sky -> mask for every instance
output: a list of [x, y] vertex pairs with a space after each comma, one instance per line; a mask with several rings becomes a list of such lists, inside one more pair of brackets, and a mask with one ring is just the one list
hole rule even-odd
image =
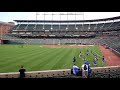
[[[37, 14], [37, 20], [45, 20], [43, 19], [48, 20], [84, 20], [82, 19], [87, 20], [100, 19], [112, 17], [120, 16], [120, 12], [84, 12], [84, 19], [83, 16], [83, 12], [44, 12], [46, 13], [42, 12], [37, 12], [38, 16]], [[0, 12], [0, 21], [7, 22], [13, 22], [13, 20], [36, 20], [36, 12]], [[61, 18], [59, 14], [61, 13], [62, 14], [72, 14], [70, 13], [75, 14], [73, 15], [68, 15], [68, 18], [67, 15], [61, 15]], [[45, 18], [43, 14], [48, 14], [50, 15], [45, 15]], [[53, 16], [53, 18], [51, 14], [55, 14]], [[76, 14], [74, 13], [78, 14], [79, 15], [75, 15]]]

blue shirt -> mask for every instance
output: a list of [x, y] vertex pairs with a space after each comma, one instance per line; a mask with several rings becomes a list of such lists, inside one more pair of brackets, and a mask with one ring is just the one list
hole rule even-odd
[[73, 73], [76, 74], [80, 71], [78, 70], [79, 68], [78, 67], [74, 65], [73, 68]]
[[89, 67], [91, 66], [88, 66], [88, 73], [91, 73], [92, 71], [93, 70]]

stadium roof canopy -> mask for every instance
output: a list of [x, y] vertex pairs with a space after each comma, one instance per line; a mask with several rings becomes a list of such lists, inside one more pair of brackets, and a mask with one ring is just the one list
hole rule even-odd
[[13, 20], [16, 22], [43, 22], [52, 23], [52, 22], [56, 23], [60, 23], [61, 21], [61, 23], [74, 22], [72, 23], [79, 22], [95, 22], [104, 21], [115, 20], [120, 19], [120, 16], [116, 16], [118, 17], [114, 17], [101, 19], [87, 20]]

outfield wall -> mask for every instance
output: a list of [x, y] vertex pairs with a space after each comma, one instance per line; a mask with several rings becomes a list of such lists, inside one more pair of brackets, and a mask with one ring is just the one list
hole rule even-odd
[[[92, 40], [90, 39], [11, 39], [10, 41], [9, 39], [7, 44], [55, 44], [53, 45], [58, 44], [60, 45], [61, 44], [93, 44], [94, 42], [89, 40]], [[4, 41], [5, 41], [5, 40], [4, 39]]]
[[[71, 69], [65, 69], [61, 70], [52, 70], [40, 71], [26, 72], [26, 78], [47, 78], [59, 76], [64, 76], [71, 75]], [[109, 66], [107, 67], [92, 67], [92, 72], [95, 73], [103, 73], [110, 72], [114, 72], [118, 71], [119, 73], [120, 69], [120, 66]], [[0, 78], [19, 78], [19, 72], [14, 72], [12, 73], [0, 73]]]

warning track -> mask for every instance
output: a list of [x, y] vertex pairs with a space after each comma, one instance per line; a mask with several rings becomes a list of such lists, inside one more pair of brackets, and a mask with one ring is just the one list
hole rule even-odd
[[107, 66], [113, 66], [120, 65], [120, 57], [115, 54], [110, 50], [109, 49], [105, 49], [103, 46], [99, 46], [100, 49], [102, 53], [102, 55], [104, 55]]
[[[89, 46], [89, 45], [43, 45], [44, 47], [55, 48], [85, 48]], [[94, 45], [92, 45], [92, 46], [93, 46]], [[91, 46], [91, 45], [90, 45], [90, 46]]]

